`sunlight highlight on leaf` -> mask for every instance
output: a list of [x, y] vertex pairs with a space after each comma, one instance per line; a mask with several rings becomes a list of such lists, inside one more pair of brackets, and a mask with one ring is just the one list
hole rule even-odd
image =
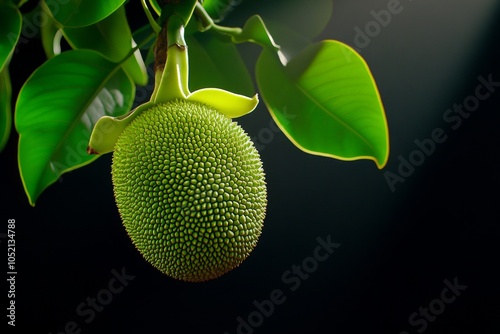
[[36, 70], [21, 89], [16, 105], [15, 126], [20, 135], [19, 144], [19, 165], [25, 190], [32, 206], [45, 188], [57, 180], [63, 173], [85, 165], [98, 158], [87, 154], [87, 146], [93, 127], [99, 118], [105, 115], [116, 116], [122, 115], [130, 110], [135, 94], [135, 86], [119, 65], [110, 62], [94, 51], [83, 50], [65, 52], [49, 60]]
[[298, 147], [308, 153], [346, 160], [369, 159], [374, 161], [380, 169], [386, 164], [389, 152], [389, 139], [387, 123], [384, 110], [376, 84], [366, 63], [353, 49], [338, 41], [324, 41], [308, 48], [295, 58], [290, 61], [286, 67], [282, 66], [275, 53], [268, 50], [263, 51], [257, 63], [257, 81], [264, 100], [276, 122], [292, 142]]

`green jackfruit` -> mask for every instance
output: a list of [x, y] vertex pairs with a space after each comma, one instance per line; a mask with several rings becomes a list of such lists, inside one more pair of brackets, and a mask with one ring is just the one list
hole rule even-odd
[[260, 157], [249, 137], [239, 125], [210, 107], [199, 103], [184, 101], [175, 101], [156, 105], [140, 114], [120, 135], [113, 154], [112, 177], [116, 202], [125, 228], [133, 243], [147, 261], [164, 273], [174, 278], [186, 281], [204, 281], [216, 278], [239, 266], [255, 247], [262, 230], [267, 201], [265, 178]]

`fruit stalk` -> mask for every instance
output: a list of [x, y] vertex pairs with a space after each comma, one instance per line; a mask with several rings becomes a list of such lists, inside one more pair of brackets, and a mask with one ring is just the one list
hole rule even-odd
[[158, 37], [155, 49], [155, 88], [152, 95], [151, 101], [154, 103], [161, 103], [177, 98], [184, 99], [190, 94], [188, 86], [189, 70], [187, 46], [184, 36], [184, 28], [189, 21], [196, 5], [196, 1], [187, 1], [180, 4], [169, 4], [163, 7], [162, 14], [163, 27]]

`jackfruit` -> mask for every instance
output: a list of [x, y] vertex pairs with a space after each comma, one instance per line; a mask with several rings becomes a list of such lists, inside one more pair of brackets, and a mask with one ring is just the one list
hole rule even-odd
[[136, 247], [145, 259], [162, 272], [176, 279], [193, 282], [205, 281], [219, 277], [240, 265], [249, 255], [256, 245], [262, 230], [266, 212], [267, 194], [264, 171], [259, 154], [248, 135], [238, 124], [207, 105], [183, 100], [177, 100], [156, 105], [140, 114], [120, 135], [115, 146], [112, 162], [112, 178], [116, 203], [127, 233]]

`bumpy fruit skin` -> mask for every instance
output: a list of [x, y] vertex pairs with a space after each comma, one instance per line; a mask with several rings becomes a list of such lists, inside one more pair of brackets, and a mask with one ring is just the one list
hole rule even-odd
[[260, 157], [251, 140], [239, 125], [210, 107], [197, 103], [185, 101], [175, 101], [155, 106], [139, 115], [121, 134], [116, 144], [113, 156], [112, 175], [116, 202], [126, 230], [135, 245], [145, 259], [161, 271], [174, 278], [186, 281], [204, 281], [219, 277], [241, 264], [255, 247], [262, 230], [267, 201], [265, 178]]

